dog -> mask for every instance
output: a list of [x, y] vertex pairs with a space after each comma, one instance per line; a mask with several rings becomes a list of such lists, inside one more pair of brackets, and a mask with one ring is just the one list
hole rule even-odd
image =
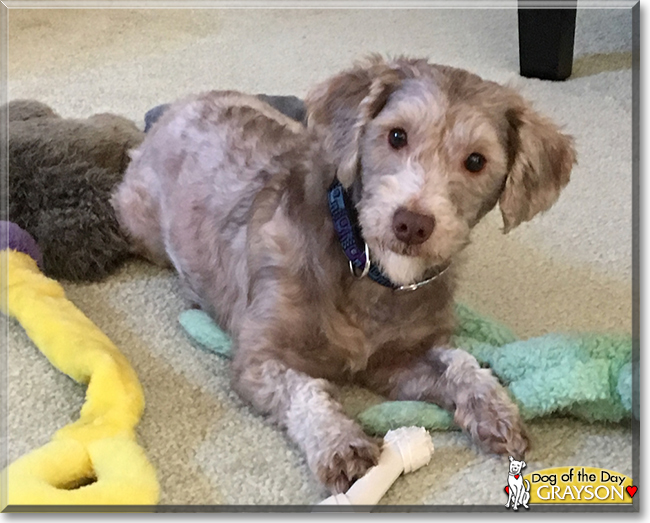
[[510, 507], [511, 501], [513, 510], [518, 510], [518, 506], [520, 505], [527, 509], [530, 498], [530, 483], [524, 479], [521, 473], [522, 469], [526, 467], [526, 461], [517, 461], [511, 456], [509, 456], [510, 464], [509, 463], [508, 486], [508, 500], [505, 506], [506, 508]]
[[134, 251], [156, 263], [175, 268], [192, 305], [206, 310], [233, 338], [232, 386], [245, 401], [282, 428], [304, 453], [311, 471], [333, 492], [343, 492], [377, 462], [381, 446], [344, 413], [335, 396], [337, 384], [356, 383], [395, 400], [425, 400], [452, 411], [456, 422], [485, 452], [523, 456], [530, 443], [516, 407], [489, 369], [482, 369], [472, 355], [449, 344], [454, 328], [454, 292], [459, 254], [469, 242], [471, 230], [498, 202], [506, 232], [550, 207], [568, 182], [576, 156], [571, 139], [514, 91], [463, 70], [408, 57], [386, 58], [374, 55], [315, 86], [306, 97], [307, 125], [294, 121], [257, 98], [233, 91], [214, 91], [190, 96], [172, 104], [153, 126], [131, 162], [112, 200], [119, 222], [129, 236]]

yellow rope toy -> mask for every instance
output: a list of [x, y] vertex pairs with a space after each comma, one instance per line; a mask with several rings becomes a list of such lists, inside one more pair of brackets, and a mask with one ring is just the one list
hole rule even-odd
[[136, 375], [128, 361], [104, 333], [67, 299], [62, 285], [41, 273], [35, 260], [22, 252], [8, 249], [0, 252], [6, 283], [7, 300], [2, 302], [2, 312], [17, 319], [33, 342], [55, 367], [80, 383], [87, 384], [86, 400], [81, 410], [79, 419], [57, 431], [50, 442], [20, 458], [8, 466], [3, 475], [6, 480], [7, 505], [155, 505], [159, 498], [159, 487], [155, 470], [136, 441], [135, 428], [141, 417], [144, 407], [143, 391]]

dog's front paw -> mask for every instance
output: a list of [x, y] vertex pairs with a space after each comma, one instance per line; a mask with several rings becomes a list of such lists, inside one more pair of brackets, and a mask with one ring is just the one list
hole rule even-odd
[[512, 455], [515, 459], [522, 459], [529, 447], [529, 440], [517, 408], [501, 385], [495, 382], [494, 386], [482, 392], [476, 391], [468, 396], [464, 402], [457, 405], [455, 413], [455, 421], [461, 428], [469, 433], [473, 440], [477, 444], [484, 450], [491, 453]]
[[345, 492], [358, 479], [365, 475], [368, 469], [377, 464], [380, 452], [380, 448], [377, 441], [366, 435], [356, 424], [352, 423], [349, 426], [328, 438], [323, 438], [323, 445], [315, 462], [312, 467], [318, 478], [335, 494]]

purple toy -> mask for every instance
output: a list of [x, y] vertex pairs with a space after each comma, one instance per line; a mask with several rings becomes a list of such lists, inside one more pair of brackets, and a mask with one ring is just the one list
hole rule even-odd
[[0, 221], [0, 250], [9, 249], [21, 252], [26, 254], [33, 258], [37, 263], [39, 269], [43, 270], [43, 258], [37, 243], [31, 235], [26, 231], [13, 222], [4, 221]]

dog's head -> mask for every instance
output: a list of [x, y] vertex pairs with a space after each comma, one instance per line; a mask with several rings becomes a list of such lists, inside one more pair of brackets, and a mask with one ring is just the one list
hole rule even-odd
[[426, 61], [401, 58], [390, 61], [375, 56], [318, 85], [307, 95], [308, 126], [320, 134], [327, 149], [337, 165], [337, 175], [343, 185], [351, 189], [358, 211], [363, 235], [376, 261], [395, 283], [407, 284], [422, 278], [428, 269], [446, 264], [469, 243], [470, 231], [486, 213], [499, 203], [506, 232], [550, 207], [568, 182], [575, 156], [571, 137], [564, 134], [550, 121], [538, 113], [516, 92], [463, 70], [430, 64]]
[[526, 467], [526, 462], [524, 461], [519, 461], [515, 460], [512, 456], [509, 456], [510, 463], [509, 465], [509, 469], [510, 473], [516, 474], [520, 473], [522, 469]]

